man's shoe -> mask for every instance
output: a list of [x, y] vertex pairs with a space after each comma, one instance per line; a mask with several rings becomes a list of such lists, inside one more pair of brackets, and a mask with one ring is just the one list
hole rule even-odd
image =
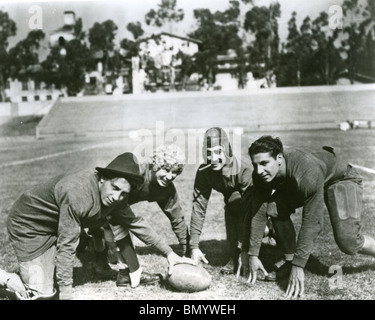
[[[162, 275], [160, 274], [151, 274], [146, 272], [142, 272], [140, 280], [140, 284], [143, 285], [147, 285], [154, 284], [161, 281], [162, 279]], [[128, 268], [124, 269], [123, 269], [118, 272], [117, 277], [116, 286], [121, 287], [128, 286], [132, 285], [131, 284], [129, 273], [129, 269]]]
[[273, 267], [272, 269], [264, 279], [266, 281], [275, 281], [284, 278], [290, 274], [292, 265], [291, 261], [281, 260], [277, 262], [276, 262]]
[[120, 269], [118, 273], [117, 272], [117, 276], [116, 285], [119, 286], [125, 286], [130, 285], [129, 269], [127, 268], [125, 269]]
[[235, 272], [235, 266], [233, 262], [233, 259], [230, 259], [227, 264], [220, 269], [220, 271], [223, 275], [227, 275], [234, 274]]
[[100, 278], [105, 279], [115, 279], [117, 274], [117, 271], [111, 268], [108, 263], [107, 257], [107, 253], [105, 252], [96, 252], [96, 257], [95, 261], [92, 265], [95, 272]]
[[163, 277], [162, 276], [161, 274], [153, 274], [145, 272], [143, 272], [141, 276], [140, 283], [142, 285], [147, 285], [152, 284], [159, 283], [161, 282]]
[[101, 278], [102, 279], [115, 279], [117, 274], [117, 271], [111, 268], [110, 267], [109, 265], [103, 266], [100, 265], [96, 263], [93, 263], [93, 268], [95, 272], [95, 274]]

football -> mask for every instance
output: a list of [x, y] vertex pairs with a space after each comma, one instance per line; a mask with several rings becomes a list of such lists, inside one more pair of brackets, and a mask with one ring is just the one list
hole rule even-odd
[[172, 275], [166, 277], [166, 281], [175, 289], [181, 292], [197, 292], [202, 291], [206, 289], [210, 286], [211, 282], [211, 277], [209, 273], [202, 267], [198, 265], [193, 265], [184, 263], [175, 265], [173, 271]]

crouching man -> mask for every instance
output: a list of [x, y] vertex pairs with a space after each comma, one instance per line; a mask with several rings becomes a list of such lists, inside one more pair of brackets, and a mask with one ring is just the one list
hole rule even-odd
[[[290, 248], [295, 247], [292, 251], [295, 255], [290, 263], [285, 263], [279, 267], [289, 272], [289, 282], [286, 294], [287, 298], [301, 296], [304, 292], [304, 268], [314, 247], [315, 242], [322, 228], [323, 214], [327, 207], [335, 240], [341, 251], [347, 254], [354, 255], [358, 253], [375, 257], [375, 240], [367, 235], [363, 235], [361, 229], [361, 216], [363, 208], [362, 192], [362, 179], [353, 167], [347, 162], [337, 156], [332, 147], [324, 147], [319, 150], [311, 150], [291, 149], [285, 152], [281, 140], [270, 136], [263, 136], [252, 144], [248, 150], [254, 167], [254, 183], [253, 204], [258, 203], [258, 207], [254, 206], [251, 219], [251, 235], [249, 241], [249, 250], [242, 255], [242, 264], [249, 264], [251, 269], [255, 270], [262, 265], [257, 257], [262, 233], [266, 222], [266, 215], [260, 204], [270, 202], [275, 202], [277, 206], [277, 214], [273, 219], [274, 226], [280, 240], [286, 241]], [[303, 217], [297, 243], [295, 244], [295, 230], [283, 227], [290, 222], [290, 215], [299, 207], [303, 208]]]
[[56, 293], [54, 282], [54, 274], [56, 273], [58, 291], [60, 299], [73, 299], [73, 263], [82, 228], [100, 226], [104, 224], [109, 220], [116, 219], [127, 228], [134, 231], [137, 236], [147, 244], [156, 248], [166, 256], [169, 266], [169, 272], [173, 272], [173, 265], [182, 262], [194, 263], [189, 259], [184, 259], [180, 257], [165, 243], [161, 237], [145, 224], [142, 218], [132, 215], [127, 202], [130, 191], [143, 182], [137, 159], [132, 153], [125, 153], [115, 158], [106, 168], [97, 167], [95, 171], [81, 171], [76, 173], [56, 176], [38, 185], [23, 193], [16, 201], [10, 211], [7, 224], [10, 241], [15, 251], [20, 266], [20, 276], [0, 270], [0, 286], [16, 293], [17, 297], [21, 299], [43, 299], [54, 298]]
[[233, 153], [230, 142], [226, 133], [222, 128], [215, 127], [209, 129], [205, 132], [202, 151], [205, 163], [200, 165], [195, 176], [192, 210], [190, 228], [190, 246], [192, 259], [197, 262], [202, 261], [207, 264], [208, 262], [199, 247], [199, 240], [203, 227], [210, 197], [213, 189], [214, 190], [224, 195], [224, 210], [227, 239], [227, 246], [225, 249], [226, 263], [220, 271], [225, 274], [231, 274], [235, 273], [238, 267], [238, 261], [243, 234], [244, 219], [247, 209], [245, 205], [249, 203], [242, 198], [251, 193], [252, 183], [252, 170], [251, 166], [243, 161], [239, 161]]
[[[131, 192], [128, 199], [129, 206], [144, 201], [157, 203], [162, 212], [168, 217], [171, 227], [179, 242], [183, 257], [186, 253], [188, 240], [188, 231], [177, 191], [173, 182], [183, 171], [185, 164], [185, 154], [175, 145], [172, 144], [167, 146], [162, 145], [156, 148], [150, 156], [148, 160], [140, 164], [140, 173], [144, 182]], [[118, 219], [112, 219], [108, 225], [104, 228], [104, 235], [109, 252], [116, 251], [116, 256], [120, 270], [117, 276], [116, 285], [120, 287], [125, 286], [137, 287], [139, 285], [147, 285], [159, 282], [160, 275], [144, 272], [138, 260], [131, 237], [132, 230], [124, 227]], [[104, 265], [97, 260], [97, 264]], [[98, 238], [96, 242], [101, 241]], [[117, 225], [113, 225], [116, 221]], [[128, 210], [133, 210], [129, 207]]]

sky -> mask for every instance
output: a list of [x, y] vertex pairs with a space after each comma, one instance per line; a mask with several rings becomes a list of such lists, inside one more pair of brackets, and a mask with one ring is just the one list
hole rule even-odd
[[[83, 29], [87, 31], [92, 27], [95, 22], [102, 22], [109, 19], [113, 20], [119, 28], [117, 33], [116, 42], [118, 43], [125, 37], [132, 39], [131, 34], [125, 29], [128, 23], [137, 21], [141, 22], [143, 28], [149, 35], [169, 30], [158, 29], [147, 26], [144, 19], [147, 12], [151, 9], [157, 9], [161, 0], [109, 0], [105, 1], [91, 0], [80, 1], [76, 0], [54, 1], [36, 1], [0, 0], [0, 10], [8, 12], [10, 18], [16, 22], [17, 26], [17, 35], [9, 38], [9, 48], [13, 46], [19, 41], [25, 38], [30, 31], [29, 22], [34, 13], [29, 11], [33, 5], [38, 5], [42, 10], [42, 21], [43, 31], [47, 34], [57, 29], [63, 25], [63, 11], [74, 11], [77, 18], [81, 17], [83, 22]], [[281, 6], [282, 15], [279, 21], [279, 34], [281, 41], [285, 41], [287, 34], [287, 23], [290, 18], [293, 11], [297, 11], [297, 20], [299, 25], [305, 17], [309, 16], [313, 19], [318, 16], [320, 12], [324, 11], [328, 12], [330, 6], [342, 4], [343, 0], [278, 0]], [[229, 0], [177, 0], [177, 8], [181, 8], [185, 11], [185, 16], [183, 21], [179, 23], [173, 31], [180, 36], [184, 36], [193, 31], [196, 22], [193, 15], [193, 10], [199, 8], [207, 8], [214, 12], [218, 10], [223, 11], [229, 7]], [[255, 4], [259, 6], [268, 5], [275, 0], [254, 0]], [[45, 50], [48, 48], [48, 36], [42, 44]], [[250, 6], [243, 6], [242, 14], [249, 10]]]

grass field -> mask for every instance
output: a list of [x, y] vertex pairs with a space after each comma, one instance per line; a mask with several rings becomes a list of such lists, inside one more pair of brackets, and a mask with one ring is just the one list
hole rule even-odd
[[[0, 268], [12, 271], [17, 269], [17, 262], [7, 236], [5, 224], [10, 206], [22, 191], [53, 175], [98, 166], [105, 166], [117, 155], [126, 151], [133, 151], [137, 143], [128, 138], [112, 138], [84, 137], [37, 140], [33, 137], [26, 136], [15, 138], [0, 138]], [[74, 294], [77, 299], [98, 300], [269, 300], [284, 299], [285, 283], [269, 283], [258, 281], [255, 286], [250, 286], [242, 279], [238, 280], [233, 276], [221, 276], [220, 267], [224, 262], [222, 257], [225, 235], [223, 202], [220, 194], [213, 192], [210, 202], [201, 239], [201, 249], [205, 254], [210, 263], [204, 267], [212, 274], [212, 285], [207, 291], [189, 294], [176, 292], [168, 288], [156, 286], [132, 288], [116, 288], [114, 281], [102, 281], [94, 275], [91, 264], [93, 257], [91, 251], [86, 251], [78, 256], [74, 273]], [[316, 244], [314, 252], [306, 268], [305, 295], [302, 299], [312, 300], [375, 299], [375, 288], [373, 283], [375, 268], [375, 259], [362, 256], [352, 257], [341, 253], [334, 241], [328, 216], [326, 214], [324, 228]], [[297, 146], [320, 147], [324, 145], [332, 145], [338, 154], [343, 156], [353, 164], [375, 169], [375, 136], [373, 131], [367, 129], [344, 132], [336, 130], [273, 132], [267, 132], [280, 137], [287, 146]], [[139, 203], [134, 206], [134, 211], [147, 219], [157, 232], [164, 235], [173, 248], [178, 252], [177, 241], [166, 218], [155, 203]], [[364, 196], [365, 210], [363, 218], [364, 233], [375, 236], [375, 176], [362, 171], [364, 182]], [[189, 164], [175, 183], [180, 196], [186, 219], [189, 223], [190, 217], [194, 177], [198, 164]], [[145, 271], [166, 273], [166, 259], [137, 240], [136, 244], [141, 264]], [[264, 245], [260, 253], [267, 269], [281, 255], [276, 248]], [[329, 274], [329, 268], [335, 265], [342, 266], [343, 273], [341, 289], [329, 287], [329, 281], [333, 274]], [[241, 142], [241, 156], [247, 160], [247, 149], [251, 142], [266, 132], [244, 132]], [[300, 211], [292, 217], [298, 230], [301, 220]]]

